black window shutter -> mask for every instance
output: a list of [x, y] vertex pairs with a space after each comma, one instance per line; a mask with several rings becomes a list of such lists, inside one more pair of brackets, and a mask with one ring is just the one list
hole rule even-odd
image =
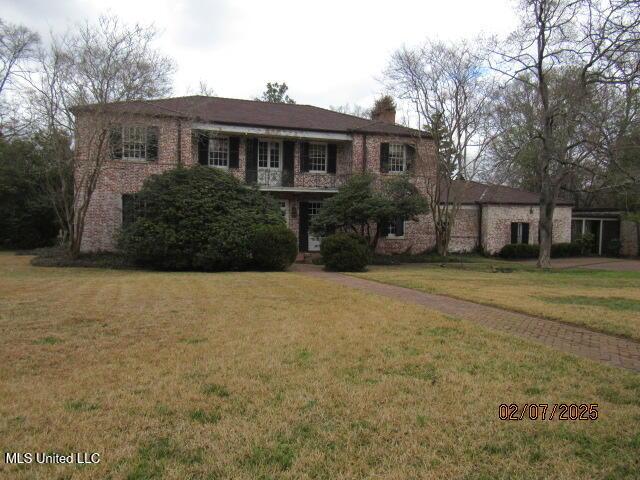
[[412, 145], [407, 145], [409, 144], [405, 145], [406, 166], [406, 170], [408, 171], [412, 171], [414, 166], [415, 159], [416, 153], [416, 148]]
[[300, 172], [309, 172], [309, 146], [308, 142], [300, 142]]
[[378, 223], [378, 228], [380, 233], [380, 237], [388, 237], [389, 231], [389, 227], [388, 223], [383, 221], [383, 222]]
[[522, 226], [522, 243], [527, 244], [529, 243], [529, 223], [523, 223]]
[[380, 169], [381, 173], [387, 173], [389, 170], [389, 143], [380, 143]]
[[246, 160], [245, 179], [247, 183], [257, 183], [257, 166], [258, 144], [258, 138], [247, 138], [245, 141], [245, 150]]
[[294, 156], [295, 142], [291, 141], [283, 141], [283, 171], [282, 184], [283, 186], [292, 187], [294, 183]]
[[332, 143], [328, 145], [328, 152], [327, 169], [327, 173], [336, 174], [337, 150], [337, 145]]
[[109, 141], [110, 145], [111, 157], [113, 159], [122, 159], [122, 125], [116, 125], [111, 127]]
[[514, 244], [518, 243], [518, 223], [516, 222], [512, 222], [511, 225], [511, 243]]
[[399, 218], [395, 220], [395, 236], [404, 236], [404, 220], [403, 218]]
[[309, 219], [308, 210], [308, 202], [299, 202], [299, 251], [303, 252], [308, 251], [308, 223]]
[[199, 131], [198, 136], [198, 160], [199, 164], [204, 165], [208, 165], [209, 140], [209, 136]]
[[239, 141], [240, 141], [239, 137], [229, 137], [229, 168], [234, 169], [239, 169]]
[[155, 126], [147, 127], [147, 160], [154, 161], [158, 159], [159, 128], [160, 127]]

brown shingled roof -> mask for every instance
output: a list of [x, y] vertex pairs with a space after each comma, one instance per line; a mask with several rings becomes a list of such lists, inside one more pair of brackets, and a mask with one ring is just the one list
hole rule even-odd
[[[353, 116], [309, 105], [288, 104], [203, 96], [198, 95], [155, 100], [116, 102], [103, 106], [108, 111], [160, 116], [167, 116], [191, 119], [195, 121], [234, 125], [344, 133], [366, 133], [408, 136], [426, 135], [422, 132], [405, 127]], [[75, 112], [95, 108], [96, 104], [76, 108]]]
[[[453, 190], [461, 192], [461, 203], [466, 204], [478, 203], [489, 204], [531, 205], [539, 205], [539, 194], [516, 188], [501, 185], [487, 184], [471, 181], [454, 181]], [[572, 205], [573, 202], [561, 199], [557, 201], [557, 205]]]

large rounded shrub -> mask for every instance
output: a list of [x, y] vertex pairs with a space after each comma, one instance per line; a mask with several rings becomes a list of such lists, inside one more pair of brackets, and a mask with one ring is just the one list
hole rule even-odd
[[253, 265], [257, 268], [267, 270], [284, 270], [290, 266], [295, 260], [298, 251], [297, 246], [297, 240], [295, 234], [283, 224], [277, 225], [262, 225], [255, 228], [252, 235], [251, 242], [251, 246]]
[[260, 192], [244, 185], [229, 173], [218, 169], [198, 166], [191, 168], [180, 168], [147, 178], [140, 192], [136, 194], [133, 221], [121, 229], [120, 246], [123, 252], [138, 264], [154, 268], [174, 270], [203, 270], [212, 271], [245, 269], [252, 266], [251, 236], [256, 227], [263, 225], [284, 225], [282, 216], [277, 206], [271, 199]]
[[336, 233], [323, 239], [321, 243], [321, 255], [326, 269], [333, 271], [363, 271], [366, 267], [370, 260], [370, 249], [365, 239], [356, 235], [341, 233]]

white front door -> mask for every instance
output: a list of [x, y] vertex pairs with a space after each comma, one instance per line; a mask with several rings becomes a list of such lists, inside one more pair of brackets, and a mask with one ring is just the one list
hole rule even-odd
[[[313, 201], [308, 203], [308, 209], [309, 225], [311, 225], [313, 217], [318, 213], [323, 203], [318, 201]], [[321, 237], [313, 236], [309, 229], [308, 240], [308, 250], [311, 252], [320, 250]]]
[[278, 141], [272, 141], [260, 140], [258, 144], [258, 184], [265, 186], [282, 186], [282, 143]]

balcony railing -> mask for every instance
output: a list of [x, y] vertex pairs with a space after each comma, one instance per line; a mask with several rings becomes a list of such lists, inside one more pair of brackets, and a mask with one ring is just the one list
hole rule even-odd
[[271, 169], [258, 169], [256, 170], [246, 170], [246, 177], [247, 183], [254, 184], [266, 189], [271, 188], [285, 188], [320, 189], [335, 190], [346, 183], [351, 174], [337, 174], [306, 172], [298, 172], [286, 171]]

